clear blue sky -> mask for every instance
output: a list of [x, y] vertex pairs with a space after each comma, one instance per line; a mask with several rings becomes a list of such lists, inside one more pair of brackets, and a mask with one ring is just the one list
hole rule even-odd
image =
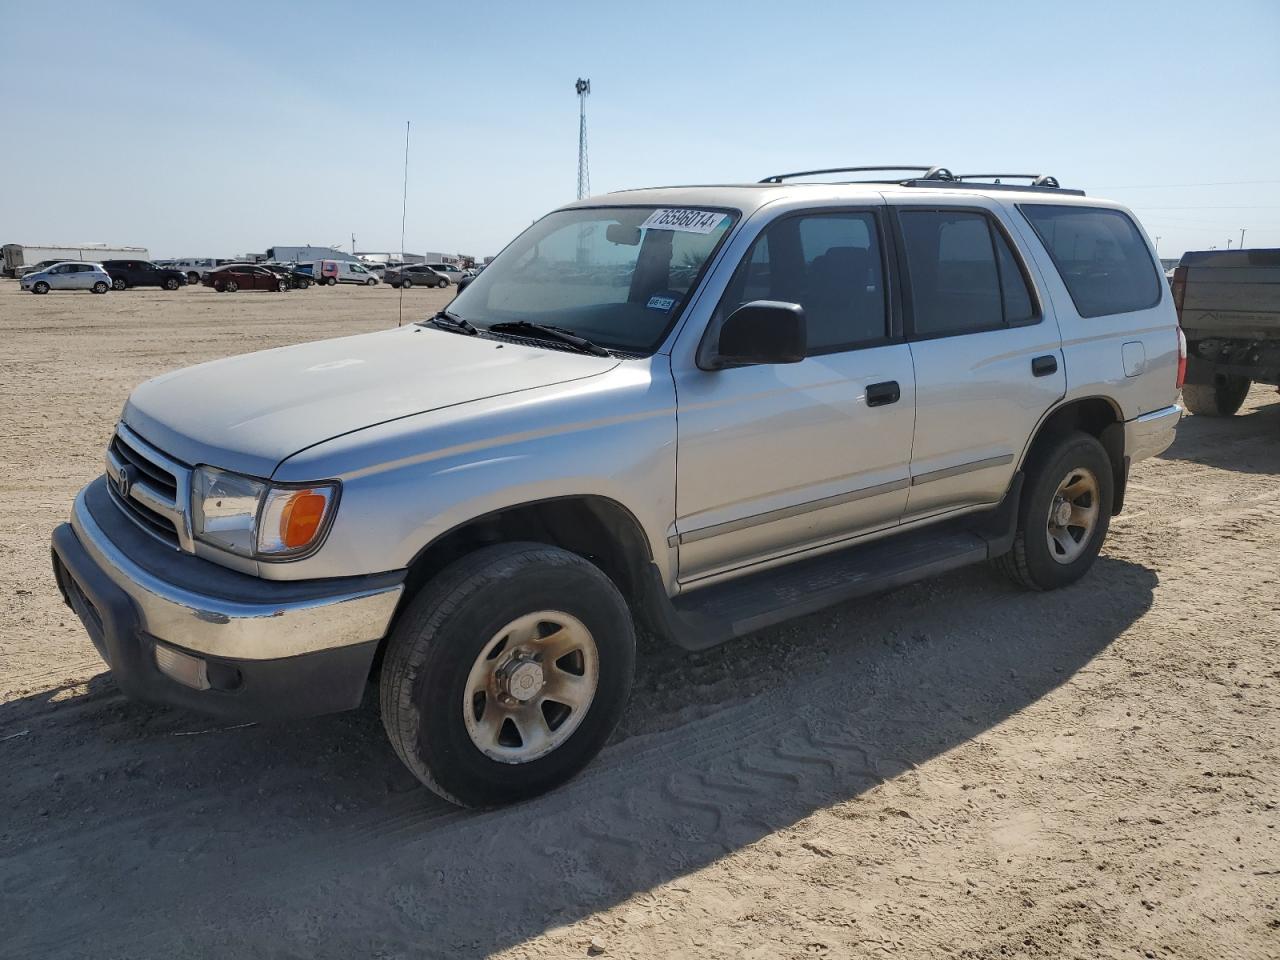
[[404, 124], [412, 120], [407, 249], [490, 255], [537, 216], [575, 196], [577, 138], [576, 77], [590, 77], [589, 132], [592, 192], [655, 184], [754, 180], [769, 173], [818, 166], [882, 162], [942, 163], [954, 170], [1040, 171], [1134, 207], [1166, 256], [1245, 237], [1247, 247], [1280, 244], [1280, 2], [1025, 2], [1013, 4], [667, 2], [380, 4], [340, 3], [10, 3], [4, 3], [0, 53], [6, 100], [0, 171], [0, 242], [109, 242], [148, 245], [154, 256], [229, 255], [279, 244], [357, 242], [365, 250], [399, 248]]

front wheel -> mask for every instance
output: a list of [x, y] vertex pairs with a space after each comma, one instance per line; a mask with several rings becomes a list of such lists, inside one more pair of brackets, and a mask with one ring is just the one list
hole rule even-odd
[[1216, 376], [1212, 384], [1184, 384], [1182, 390], [1183, 399], [1188, 410], [1195, 415], [1217, 417], [1228, 417], [1233, 415], [1240, 409], [1251, 387], [1251, 380], [1247, 377], [1232, 375]]
[[37, 295], [43, 295], [49, 293], [50, 287], [48, 283], [44, 281], [37, 281], [32, 287], [32, 292]]
[[413, 280], [406, 278], [398, 285], [405, 289], [411, 289], [413, 286]]
[[337, 279], [334, 277], [328, 277], [326, 281], [328, 286], [335, 286], [337, 283]]
[[112, 288], [117, 291], [122, 291], [126, 289], [127, 285], [126, 281], [121, 278], [114, 278], [112, 281]]
[[277, 280], [276, 288], [277, 292], [286, 292], [289, 288], [289, 282], [283, 279]]
[[98, 281], [93, 284], [92, 292], [99, 295], [107, 293], [109, 286], [106, 281]]
[[378, 281], [374, 278], [370, 278], [366, 280], [365, 285], [371, 287], [376, 285]]
[[176, 278], [170, 277], [165, 280], [163, 285], [165, 290], [172, 291], [176, 291], [179, 286], [179, 282]]
[[1023, 490], [1013, 548], [994, 562], [1011, 580], [1029, 589], [1046, 590], [1066, 586], [1083, 576], [1094, 562], [1108, 531], [1114, 496], [1114, 476], [1110, 458], [1101, 443], [1089, 434], [1074, 431], [1034, 455]]
[[389, 641], [380, 677], [380, 702], [383, 724], [400, 759], [427, 786], [449, 801], [468, 807], [490, 807], [536, 796], [569, 780], [599, 752], [621, 717], [633, 680], [636, 638], [629, 611], [619, 591], [598, 567], [577, 554], [538, 543], [508, 543], [483, 548], [452, 564], [426, 585], [401, 618]]
[[238, 282], [233, 280], [227, 280], [224, 285], [224, 291], [232, 293], [237, 292], [239, 288]]

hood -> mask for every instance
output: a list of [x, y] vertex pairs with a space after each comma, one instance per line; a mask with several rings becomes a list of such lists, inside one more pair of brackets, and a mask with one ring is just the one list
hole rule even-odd
[[309, 343], [223, 359], [166, 374], [141, 384], [128, 399], [121, 419], [132, 429], [167, 455], [191, 465], [206, 464], [268, 478], [283, 459], [314, 444], [376, 424], [478, 400], [600, 375], [617, 365], [617, 359], [563, 352], [456, 334], [427, 327], [410, 326], [376, 333]]

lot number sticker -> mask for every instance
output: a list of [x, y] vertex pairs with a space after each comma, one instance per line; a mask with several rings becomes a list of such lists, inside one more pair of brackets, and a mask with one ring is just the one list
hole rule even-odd
[[656, 210], [641, 226], [646, 229], [656, 229], [705, 234], [712, 232], [726, 217], [724, 213], [691, 209], [665, 208]]

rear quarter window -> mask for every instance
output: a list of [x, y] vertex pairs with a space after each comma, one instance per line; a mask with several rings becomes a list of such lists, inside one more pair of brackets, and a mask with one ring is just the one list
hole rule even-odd
[[1019, 207], [1046, 248], [1081, 317], [1096, 317], [1132, 312], [1150, 308], [1161, 302], [1162, 280], [1143, 237], [1129, 216], [1117, 210], [1076, 206], [1024, 204]]

